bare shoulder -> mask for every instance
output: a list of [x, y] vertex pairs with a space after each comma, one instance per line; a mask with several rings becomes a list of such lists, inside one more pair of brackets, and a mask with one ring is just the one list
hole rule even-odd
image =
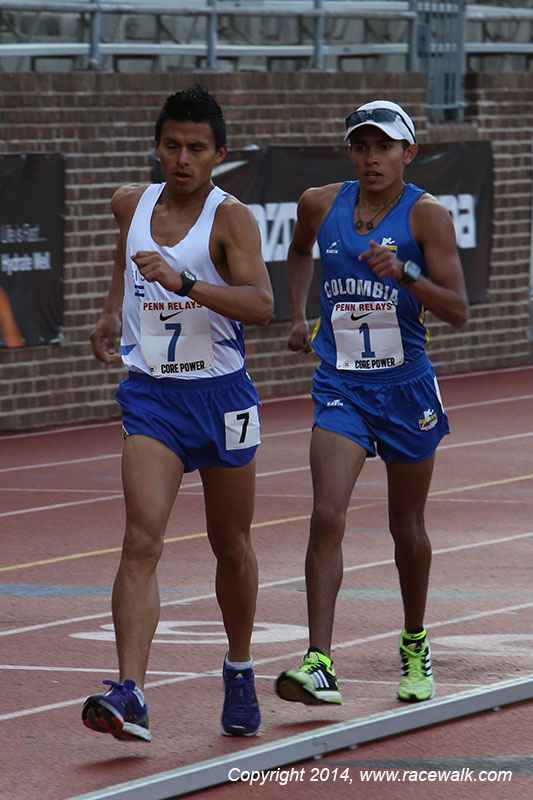
[[343, 183], [335, 183], [317, 187], [311, 187], [304, 191], [300, 198], [299, 203], [300, 207], [306, 210], [323, 210], [327, 207], [329, 209]]
[[316, 234], [330, 209], [337, 195], [342, 183], [335, 183], [317, 187], [311, 187], [304, 191], [300, 198], [298, 205], [298, 221], [307, 226]]
[[244, 224], [251, 224], [256, 225], [255, 216], [249, 207], [232, 195], [228, 195], [219, 205], [216, 212], [216, 220], [223, 223], [224, 225], [237, 226]]
[[215, 245], [217, 241], [224, 249], [238, 242], [240, 247], [244, 246], [257, 247], [260, 240], [259, 224], [250, 208], [245, 204], [229, 194], [217, 208], [213, 226], [212, 241]]
[[412, 208], [410, 220], [412, 231], [417, 240], [423, 240], [427, 234], [435, 235], [438, 231], [450, 233], [454, 231], [452, 219], [448, 210], [432, 194], [425, 192], [416, 202]]
[[115, 216], [119, 220], [132, 216], [134, 210], [141, 196], [147, 187], [147, 184], [128, 184], [119, 187], [114, 192], [111, 199], [111, 207]]
[[425, 191], [416, 202], [413, 207], [415, 214], [426, 219], [436, 219], [440, 216], [446, 216], [450, 218], [449, 212], [438, 200], [435, 196]]

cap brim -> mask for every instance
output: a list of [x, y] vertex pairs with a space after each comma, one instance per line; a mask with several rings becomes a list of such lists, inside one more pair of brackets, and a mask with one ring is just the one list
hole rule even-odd
[[400, 131], [396, 125], [389, 125], [385, 123], [377, 122], [371, 120], [367, 120], [350, 127], [347, 131], [344, 137], [343, 141], [347, 141], [353, 132], [357, 129], [364, 126], [370, 126], [375, 127], [381, 130], [390, 138], [397, 141], [406, 140], [411, 144], [415, 143], [412, 136], [406, 128], [404, 132]]

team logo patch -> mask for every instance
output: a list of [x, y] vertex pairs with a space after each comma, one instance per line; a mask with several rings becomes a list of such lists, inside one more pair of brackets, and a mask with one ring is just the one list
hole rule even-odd
[[423, 417], [419, 418], [418, 422], [420, 430], [424, 431], [431, 430], [437, 423], [437, 413], [432, 409], [427, 409], [423, 411]]
[[397, 255], [397, 245], [392, 237], [383, 237], [381, 242], [381, 246], [385, 246], [386, 247], [392, 252], [396, 255]]

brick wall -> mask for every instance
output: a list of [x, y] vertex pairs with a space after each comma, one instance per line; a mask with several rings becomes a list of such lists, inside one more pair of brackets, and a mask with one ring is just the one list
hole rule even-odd
[[[87, 335], [98, 316], [111, 272], [116, 229], [108, 207], [111, 194], [120, 183], [150, 181], [148, 162], [155, 117], [166, 95], [199, 80], [215, 93], [226, 113], [230, 146], [236, 149], [251, 144], [338, 144], [346, 112], [366, 100], [390, 96], [411, 110], [420, 142], [488, 138], [493, 141], [495, 166], [493, 237], [489, 302], [472, 307], [469, 324], [460, 332], [428, 315], [431, 337], [428, 351], [440, 374], [529, 362], [529, 263], [531, 238], [533, 91], [530, 73], [467, 76], [467, 124], [432, 127], [426, 124], [423, 76], [401, 73], [392, 75], [344, 74], [330, 72], [175, 74], [132, 75], [84, 72], [68, 74], [0, 73], [0, 152], [61, 151], [66, 154], [66, 196], [64, 312], [65, 344], [11, 350], [0, 348], [0, 430], [19, 430], [108, 418], [119, 414], [113, 395], [123, 372], [121, 367], [106, 368], [91, 356]], [[312, 357], [302, 359], [286, 350], [288, 322], [276, 322], [265, 328], [247, 327], [247, 364], [262, 397], [307, 391], [315, 361]]]

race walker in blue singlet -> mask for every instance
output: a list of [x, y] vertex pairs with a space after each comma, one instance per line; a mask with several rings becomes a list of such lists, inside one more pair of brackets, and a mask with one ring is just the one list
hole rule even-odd
[[341, 187], [318, 233], [317, 239], [321, 255], [321, 315], [312, 337], [313, 348], [322, 361], [314, 377], [315, 422], [321, 427], [348, 436], [374, 454], [374, 442], [383, 460], [418, 461], [428, 457], [449, 429], [434, 371], [424, 349], [428, 336], [424, 321], [424, 307], [406, 287], [402, 287], [394, 278], [378, 278], [365, 261], [357, 261], [358, 254], [366, 252], [372, 239], [389, 249], [402, 261], [412, 260], [420, 266], [422, 275], [428, 275], [423, 255], [413, 237], [409, 225], [409, 213], [424, 191], [410, 183], [406, 185], [399, 200], [374, 229], [362, 235], [356, 232], [353, 221], [360, 181], [347, 181]]
[[[368, 456], [378, 454], [386, 464], [389, 523], [399, 575], [404, 617], [398, 645], [402, 672], [396, 696], [405, 702], [430, 700], [434, 692], [430, 648], [424, 620], [432, 547], [425, 528], [424, 510], [432, 476], [435, 449], [449, 429], [433, 367], [426, 354], [425, 307], [450, 324], [461, 327], [467, 319], [466, 294], [450, 214], [432, 195], [404, 180], [404, 170], [418, 153], [413, 120], [393, 101], [376, 100], [359, 107], [346, 118], [346, 142], [357, 180], [310, 188], [301, 196], [288, 257], [288, 270], [292, 317], [289, 348], [302, 354], [315, 350], [320, 362], [314, 373], [312, 389], [315, 411], [310, 447], [313, 505], [305, 564], [310, 645], [299, 668], [281, 672], [275, 686], [281, 699], [309, 704], [342, 703], [331, 655], [335, 602], [343, 576], [343, 538], [352, 492]], [[306, 318], [306, 301], [313, 273], [313, 249], [316, 241], [321, 252], [320, 317], [311, 337]]]

